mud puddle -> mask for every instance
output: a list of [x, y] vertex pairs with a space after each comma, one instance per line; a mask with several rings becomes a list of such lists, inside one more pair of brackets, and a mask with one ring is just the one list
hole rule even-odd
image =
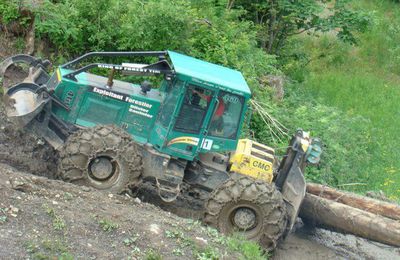
[[312, 228], [307, 226], [303, 226], [294, 233], [289, 235], [287, 239], [278, 247], [272, 259], [279, 260], [294, 259], [299, 260], [326, 259], [352, 259], [391, 260], [400, 259], [400, 249], [364, 239], [362, 238], [347, 234], [347, 235], [318, 228]]

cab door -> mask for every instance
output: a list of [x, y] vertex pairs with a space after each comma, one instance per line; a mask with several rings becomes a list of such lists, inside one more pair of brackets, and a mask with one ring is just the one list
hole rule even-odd
[[181, 104], [175, 119], [174, 124], [170, 130], [165, 145], [166, 152], [177, 157], [192, 160], [198, 153], [202, 147], [209, 144], [203, 142], [203, 137], [208, 133], [206, 133], [209, 121], [213, 110], [215, 97], [215, 91], [192, 84], [187, 84], [185, 92], [182, 99]]

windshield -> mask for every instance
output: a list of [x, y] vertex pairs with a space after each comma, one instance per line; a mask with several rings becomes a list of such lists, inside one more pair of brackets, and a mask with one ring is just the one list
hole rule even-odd
[[220, 91], [218, 98], [218, 103], [211, 121], [209, 131], [210, 136], [225, 138], [230, 139], [235, 139], [237, 134], [238, 129], [241, 116], [244, 99], [243, 97], [223, 91]]

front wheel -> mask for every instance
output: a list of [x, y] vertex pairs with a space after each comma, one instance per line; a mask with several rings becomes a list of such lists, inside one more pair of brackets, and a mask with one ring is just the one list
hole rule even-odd
[[59, 168], [58, 173], [60, 178], [66, 181], [81, 185], [89, 186], [114, 193], [120, 193], [124, 191], [131, 185], [135, 185], [139, 180], [142, 170], [142, 159], [139, 153], [138, 145], [132, 141], [131, 137], [124, 131], [114, 126], [102, 125], [94, 127], [80, 130], [69, 137], [60, 153]]
[[205, 214], [204, 219], [205, 223], [215, 227], [224, 234], [230, 234], [238, 232], [247, 238], [258, 242], [270, 250], [276, 247], [277, 242], [283, 234], [286, 228], [287, 219], [286, 216], [286, 208], [281, 193], [276, 189], [274, 185], [259, 180], [255, 180], [247, 176], [234, 175], [213, 192], [210, 197], [205, 206]]

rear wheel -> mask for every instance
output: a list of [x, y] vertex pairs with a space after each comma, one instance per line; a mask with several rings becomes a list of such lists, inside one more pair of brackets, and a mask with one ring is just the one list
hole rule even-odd
[[100, 125], [95, 127], [81, 130], [70, 136], [64, 146], [60, 154], [59, 168], [58, 172], [60, 177], [64, 180], [81, 185], [91, 186], [102, 190], [106, 190], [115, 193], [120, 193], [127, 189], [129, 185], [134, 185], [138, 183], [142, 170], [142, 159], [139, 153], [138, 145], [134, 143], [129, 135], [125, 132], [117, 127]]
[[224, 183], [212, 193], [205, 206], [205, 214], [204, 219], [205, 223], [215, 227], [225, 234], [230, 234], [238, 232], [248, 238], [259, 242], [269, 249], [275, 248], [277, 242], [285, 231], [287, 219], [286, 216], [286, 208], [281, 193], [277, 190], [273, 184], [270, 184], [244, 176], [235, 175]]

